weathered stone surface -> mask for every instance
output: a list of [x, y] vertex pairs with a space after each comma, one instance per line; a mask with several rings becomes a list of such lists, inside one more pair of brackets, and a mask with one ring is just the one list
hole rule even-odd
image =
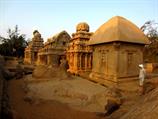
[[68, 78], [72, 80], [51, 80], [43, 82], [33, 83], [29, 83], [29, 80], [27, 85], [29, 89], [28, 95], [30, 96], [31, 93], [29, 92], [34, 92], [31, 94], [37, 98], [43, 99], [46, 100], [56, 100], [60, 102], [68, 104], [74, 108], [76, 108], [82, 110], [93, 112], [105, 112], [105, 107], [107, 104], [107, 100], [111, 100], [119, 105], [121, 104], [121, 96], [118, 92], [113, 90], [114, 89], [107, 89], [107, 88], [84, 79], [83, 79], [79, 77], [73, 76], [70, 78]]
[[86, 22], [83, 22], [79, 23], [76, 27], [76, 32], [82, 31], [89, 32], [89, 26]]
[[66, 56], [66, 50], [69, 42], [71, 38], [67, 32], [65, 31], [63, 31], [59, 33], [53, 36], [53, 37], [48, 39], [46, 43], [45, 43], [43, 48], [39, 50], [38, 54], [38, 58], [37, 65], [49, 65], [58, 66], [60, 65], [60, 61], [63, 56]]
[[67, 58], [69, 66], [68, 72], [69, 71], [71, 73], [78, 75], [83, 75], [83, 74], [91, 71], [92, 66], [91, 61], [92, 63], [92, 50], [87, 44], [87, 43], [89, 40], [92, 34], [92, 33], [89, 32], [89, 25], [87, 23], [83, 22], [82, 22], [78, 24], [76, 28], [76, 33], [73, 33], [72, 35], [72, 39], [67, 50]]
[[19, 79], [23, 77], [24, 73], [24, 69], [22, 65], [21, 64], [17, 64], [19, 65], [16, 65], [16, 76], [15, 74], [16, 79]]
[[37, 56], [39, 49], [41, 49], [43, 46], [43, 38], [41, 38], [41, 34], [36, 30], [33, 32], [34, 38], [33, 36], [32, 40], [27, 47], [26, 49], [25, 47], [25, 52], [24, 63], [29, 64], [35, 64], [37, 61], [38, 54]]
[[42, 65], [36, 66], [35, 70], [33, 72], [32, 77], [36, 79], [34, 80], [45, 80], [56, 79], [60, 80], [58, 79], [62, 80], [63, 79], [67, 79], [71, 76], [70, 75], [67, 71], [68, 67], [68, 65], [67, 61], [64, 56], [63, 56], [61, 60], [60, 59], [60, 64], [59, 66], [47, 65], [49, 66], [45, 65]]
[[14, 118], [12, 116], [11, 108], [9, 102], [9, 97], [7, 92], [8, 84], [6, 79], [5, 78], [9, 79], [10, 77], [10, 76], [6, 71], [4, 67], [5, 62], [4, 58], [0, 55], [0, 117], [3, 119], [10, 119]]
[[158, 113], [158, 88], [155, 89], [151, 92], [149, 94], [145, 95], [137, 102], [131, 106], [132, 107], [128, 110], [129, 111], [124, 114], [126, 115], [124, 115], [119, 119], [157, 119], [158, 115], [157, 111]]
[[37, 81], [38, 80], [43, 79], [48, 80], [57, 76], [57, 70], [59, 69], [55, 68], [54, 68], [50, 66], [48, 67], [49, 66], [39, 65], [41, 66], [37, 66], [33, 72], [32, 76], [34, 79], [35, 77]]
[[143, 48], [145, 44], [149, 43], [148, 39], [146, 37], [141, 30], [132, 23], [124, 18], [117, 16], [111, 19], [100, 27], [93, 35], [90, 40], [89, 43], [93, 48], [93, 58], [92, 65], [93, 63], [92, 73], [90, 74], [91, 78], [100, 79], [111, 81], [117, 83], [122, 80], [122, 78], [134, 77], [138, 76], [139, 70], [138, 65], [142, 63], [143, 63]]
[[106, 104], [105, 109], [106, 111], [105, 116], [108, 116], [118, 109], [119, 109], [120, 105], [114, 101], [112, 100], [107, 100], [107, 106]]
[[92, 36], [90, 41], [89, 44], [99, 44], [112, 42], [117, 41], [117, 42], [120, 41], [133, 43], [148, 44], [149, 44], [149, 41], [142, 31], [135, 25], [131, 22], [124, 18], [119, 16], [114, 16], [116, 17], [113, 17], [97, 29], [93, 36]]
[[67, 79], [71, 76], [70, 75], [67, 71], [68, 67], [68, 63], [66, 59], [65, 58], [64, 56], [60, 61], [59, 71], [60, 71], [59, 77], [61, 77], [63, 79]]

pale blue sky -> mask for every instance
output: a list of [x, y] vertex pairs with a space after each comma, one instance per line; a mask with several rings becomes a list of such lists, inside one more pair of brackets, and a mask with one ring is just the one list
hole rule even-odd
[[158, 23], [158, 0], [0, 0], [0, 35], [5, 36], [8, 28], [13, 28], [17, 24], [21, 32], [22, 33], [27, 35], [27, 38], [31, 38], [33, 30], [38, 29], [45, 41], [46, 39], [63, 30], [65, 30], [71, 35], [76, 29], [76, 25], [80, 22], [86, 22], [89, 24], [91, 32], [95, 32], [96, 29], [112, 17], [117, 15], [122, 16], [131, 21], [139, 27], [149, 20], [154, 20]]

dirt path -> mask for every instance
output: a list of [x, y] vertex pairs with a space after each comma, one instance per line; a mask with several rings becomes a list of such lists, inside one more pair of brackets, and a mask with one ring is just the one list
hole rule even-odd
[[23, 88], [22, 87], [24, 83], [24, 81], [22, 80], [10, 80], [9, 82], [9, 86], [8, 91], [10, 98], [10, 102], [15, 114], [16, 117], [17, 115], [17, 119], [54, 119], [105, 119], [105, 117], [100, 117], [95, 114], [96, 113], [84, 112], [72, 109], [65, 104], [62, 104], [58, 102], [54, 101], [43, 101], [39, 103], [33, 104], [31, 104], [25, 101], [24, 100], [25, 93]]

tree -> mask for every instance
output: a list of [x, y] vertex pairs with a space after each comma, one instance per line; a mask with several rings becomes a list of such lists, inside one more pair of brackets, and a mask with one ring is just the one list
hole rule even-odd
[[151, 42], [155, 42], [155, 40], [158, 40], [158, 29], [157, 31], [158, 27], [158, 23], [157, 23], [154, 21], [148, 21], [144, 23], [144, 24], [140, 29], [144, 32]]
[[156, 23], [153, 21], [147, 21], [140, 29], [143, 31], [150, 41], [150, 44], [146, 45], [144, 49], [144, 59], [149, 62], [158, 62], [158, 29], [157, 31], [158, 27], [158, 23]]
[[24, 34], [20, 34], [18, 28], [17, 24], [14, 29], [15, 30], [13, 30], [9, 28], [7, 32], [8, 36], [7, 38], [0, 36], [0, 43], [1, 41], [0, 48], [0, 54], [7, 56], [15, 56], [19, 57], [24, 56], [24, 50], [27, 45], [27, 41], [25, 40], [25, 36]]

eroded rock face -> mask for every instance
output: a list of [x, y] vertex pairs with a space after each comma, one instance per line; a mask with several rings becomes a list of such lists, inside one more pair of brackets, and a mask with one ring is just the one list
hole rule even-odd
[[64, 103], [68, 104], [70, 107], [85, 111], [94, 112], [105, 112], [105, 107], [108, 103], [106, 102], [109, 100], [113, 102], [118, 105], [122, 104], [121, 103], [121, 94], [113, 89], [109, 89], [98, 84], [96, 84], [87, 80], [76, 76], [73, 76], [68, 78], [72, 80], [52, 80], [41, 82], [35, 83], [27, 82], [27, 89], [28, 87], [27, 95], [30, 97], [34, 96], [34, 99], [54, 100]]
[[10, 77], [9, 75], [4, 68], [5, 61], [3, 57], [0, 55], [0, 117], [3, 119], [10, 119], [14, 118], [12, 116], [11, 108], [9, 104], [9, 98], [7, 93], [7, 89], [8, 85], [6, 80], [5, 79], [5, 78], [9, 78]]
[[106, 111], [105, 116], [108, 116], [118, 109], [119, 109], [120, 105], [121, 104], [119, 104], [115, 101], [111, 100], [107, 100], [107, 106], [106, 104], [105, 109]]
[[68, 72], [67, 71], [68, 67], [68, 63], [66, 59], [64, 58], [62, 58], [60, 62], [61, 62], [59, 67], [60, 69], [60, 76], [64, 79], [68, 78], [70, 76]]
[[130, 110], [123, 116], [122, 115], [121, 119], [157, 119], [158, 117], [158, 88], [155, 89], [151, 92], [148, 94], [143, 96], [142, 99], [137, 102], [136, 103], [136, 104], [132, 106]]
[[67, 73], [68, 64], [66, 59], [64, 58], [63, 57], [60, 61], [60, 65], [58, 66], [48, 65], [50, 66], [42, 65], [37, 66], [33, 72], [32, 76], [34, 76], [32, 77], [38, 80], [39, 79], [44, 79], [48, 80], [53, 79], [66, 79], [70, 76], [68, 72]]
[[46, 79], [49, 80], [49, 79], [57, 77], [57, 75], [58, 69], [56, 68], [51, 67], [53, 66], [49, 66], [39, 65], [41, 66], [37, 66], [33, 72], [32, 77], [38, 80], [42, 79]]
[[16, 79], [19, 79], [23, 77], [23, 69], [21, 65], [19, 63], [16, 67]]

